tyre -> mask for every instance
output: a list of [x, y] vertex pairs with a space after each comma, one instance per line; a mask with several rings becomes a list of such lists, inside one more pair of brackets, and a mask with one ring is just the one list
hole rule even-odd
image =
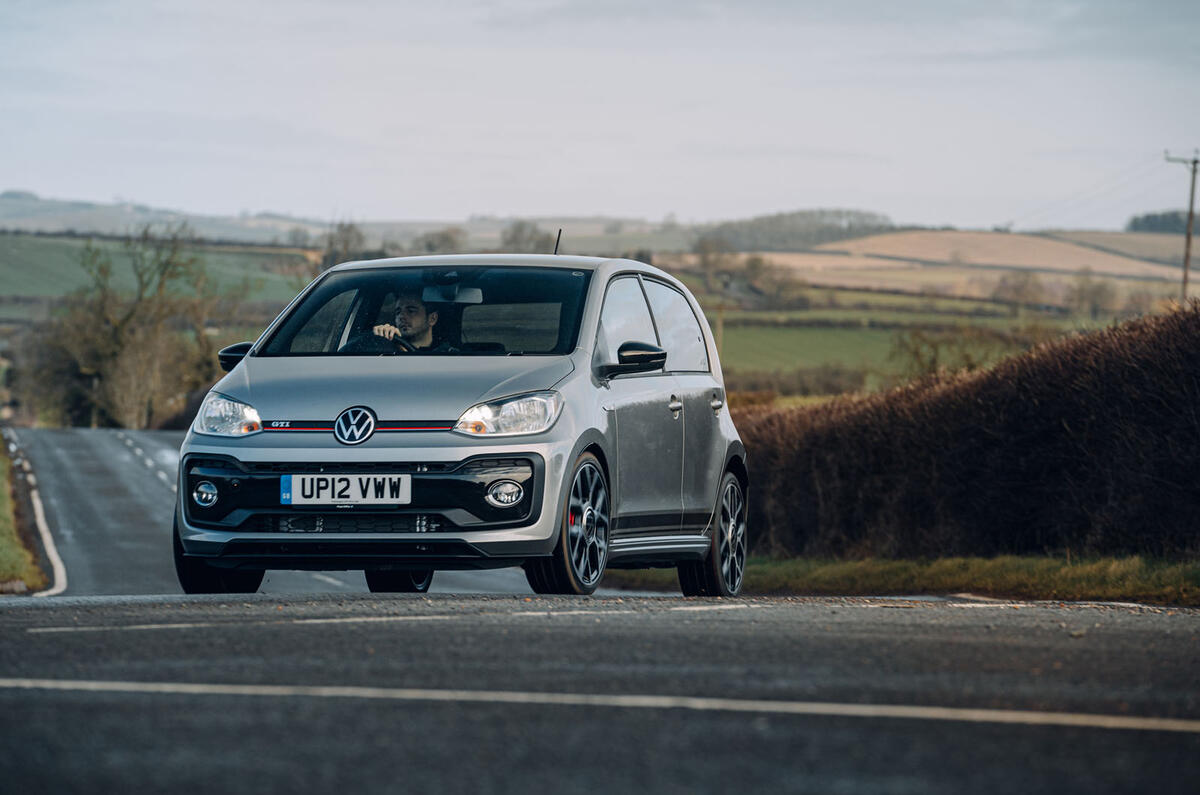
[[369, 591], [375, 593], [424, 593], [428, 591], [431, 585], [434, 573], [432, 569], [422, 570], [367, 570], [364, 572]]
[[173, 551], [175, 568], [180, 586], [185, 594], [210, 594], [253, 593], [257, 591], [266, 573], [262, 570], [246, 570], [224, 569], [212, 566], [203, 560], [184, 556], [177, 525], [173, 530]]
[[527, 580], [535, 593], [588, 595], [594, 592], [602, 577], [607, 563], [611, 513], [607, 480], [597, 458], [592, 453], [583, 453], [576, 461], [569, 486], [563, 498], [562, 524], [554, 551], [550, 557], [530, 559], [524, 565]]
[[734, 474], [726, 472], [722, 480], [713, 524], [710, 550], [704, 561], [678, 563], [677, 569], [681, 590], [685, 596], [702, 596], [725, 597], [736, 596], [741, 592], [747, 551], [746, 524], [746, 503], [744, 490]]

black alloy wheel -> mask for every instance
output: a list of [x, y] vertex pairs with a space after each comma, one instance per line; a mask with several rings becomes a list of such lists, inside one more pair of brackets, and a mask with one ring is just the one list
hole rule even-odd
[[747, 550], [746, 504], [744, 491], [736, 476], [727, 471], [722, 481], [714, 517], [710, 550], [705, 560], [698, 562], [686, 562], [678, 564], [677, 568], [681, 590], [685, 596], [705, 596], [724, 597], [737, 596], [742, 590]]
[[375, 593], [424, 593], [428, 591], [431, 585], [434, 573], [431, 568], [421, 570], [367, 570], [364, 572], [369, 591]]
[[536, 593], [589, 595], [594, 592], [604, 573], [608, 556], [611, 510], [606, 478], [597, 458], [592, 453], [584, 453], [577, 460], [569, 488], [564, 499], [563, 522], [553, 554], [548, 558], [537, 558], [526, 561], [524, 568], [530, 585]]
[[176, 522], [173, 532], [173, 550], [174, 562], [178, 580], [185, 594], [213, 594], [256, 593], [266, 573], [262, 570], [241, 570], [221, 568], [210, 565], [202, 559], [189, 557], [184, 554]]

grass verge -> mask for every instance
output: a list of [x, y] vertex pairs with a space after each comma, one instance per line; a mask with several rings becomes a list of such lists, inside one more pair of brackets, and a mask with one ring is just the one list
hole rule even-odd
[[[746, 568], [745, 595], [895, 595], [967, 593], [1003, 598], [1074, 601], [1124, 601], [1200, 607], [1200, 561], [1163, 561], [1139, 557], [1103, 558], [1070, 561], [1057, 557], [1003, 556], [992, 558], [946, 558], [927, 560], [896, 560], [874, 559], [854, 560], [750, 558]], [[678, 586], [674, 569], [609, 571], [603, 584], [608, 587], [654, 590], [676, 590]]]
[[12, 592], [14, 583], [23, 582], [28, 591], [40, 590], [45, 584], [45, 577], [37, 566], [33, 555], [22, 541], [17, 526], [15, 515], [12, 482], [12, 469], [11, 462], [6, 452], [0, 451], [0, 593]]

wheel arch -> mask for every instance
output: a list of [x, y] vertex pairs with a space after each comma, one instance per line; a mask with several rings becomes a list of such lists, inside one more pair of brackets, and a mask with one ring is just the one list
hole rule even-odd
[[746, 461], [746, 452], [744, 446], [739, 441], [730, 445], [729, 449], [726, 454], [726, 459], [724, 470], [732, 472], [739, 481], [744, 493], [748, 493], [749, 487], [749, 473]]
[[554, 507], [556, 524], [555, 531], [549, 540], [546, 555], [550, 553], [556, 543], [564, 522], [565, 500], [561, 497], [570, 487], [570, 481], [574, 473], [574, 464], [584, 452], [589, 452], [595, 455], [599, 462], [608, 486], [610, 505], [610, 514], [615, 515], [614, 511], [618, 496], [618, 486], [615, 481], [610, 464], [610, 456], [606, 448], [603, 435], [597, 430], [589, 430], [580, 436], [573, 448], [569, 457], [564, 463], [557, 494], [558, 500]]

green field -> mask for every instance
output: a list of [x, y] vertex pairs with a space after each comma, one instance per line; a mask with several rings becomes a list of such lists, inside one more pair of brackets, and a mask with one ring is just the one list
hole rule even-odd
[[[678, 274], [697, 294], [714, 329], [718, 326], [715, 308], [722, 300], [744, 307], [725, 310], [722, 360], [726, 370], [733, 372], [802, 370], [830, 365], [871, 373], [870, 384], [894, 372], [896, 365], [888, 360], [897, 333], [891, 329], [870, 327], [872, 323], [908, 327], [938, 327], [957, 326], [1006, 330], [1036, 322], [1064, 332], [1084, 327], [1076, 318], [1024, 311], [1019, 318], [1008, 314], [1008, 306], [994, 302], [909, 293], [893, 293], [859, 289], [808, 287], [802, 291], [812, 308], [787, 310], [753, 309], [764, 301], [743, 283], [733, 288], [737, 299], [703, 293], [703, 280], [693, 273]], [[58, 298], [89, 283], [78, 261], [87, 241], [77, 238], [0, 234], [0, 295]], [[203, 260], [212, 278], [228, 289], [249, 278], [252, 286], [245, 300], [281, 305], [296, 293], [295, 279], [278, 271], [303, 260], [300, 252], [256, 247], [201, 245], [189, 250]], [[0, 321], [25, 322], [46, 317], [46, 304], [0, 303]], [[120, 243], [101, 240], [97, 244], [112, 255], [118, 284], [130, 285], [129, 267]], [[223, 328], [214, 330], [220, 343], [254, 338], [257, 330]], [[745, 325], [763, 321], [786, 323], [794, 325]], [[992, 317], [971, 314], [982, 311], [993, 313]], [[820, 324], [838, 324], [843, 327], [824, 327]]]
[[[75, 238], [40, 237], [25, 235], [0, 235], [0, 295], [15, 295], [57, 297], [87, 285], [88, 280], [79, 263], [86, 240]], [[233, 287], [247, 277], [254, 281], [248, 299], [283, 301], [290, 299], [296, 292], [295, 286], [287, 276], [267, 270], [274, 264], [284, 262], [299, 262], [303, 257], [295, 253], [211, 246], [199, 246], [189, 250], [204, 262], [211, 277], [224, 287]], [[127, 259], [120, 244], [112, 241], [98, 241], [97, 245], [112, 255], [117, 283], [127, 287], [132, 285]]]
[[720, 356], [725, 370], [738, 371], [764, 370], [768, 371], [813, 368], [828, 364], [838, 364], [875, 371], [886, 370], [894, 331], [873, 329], [736, 327], [726, 327]]

